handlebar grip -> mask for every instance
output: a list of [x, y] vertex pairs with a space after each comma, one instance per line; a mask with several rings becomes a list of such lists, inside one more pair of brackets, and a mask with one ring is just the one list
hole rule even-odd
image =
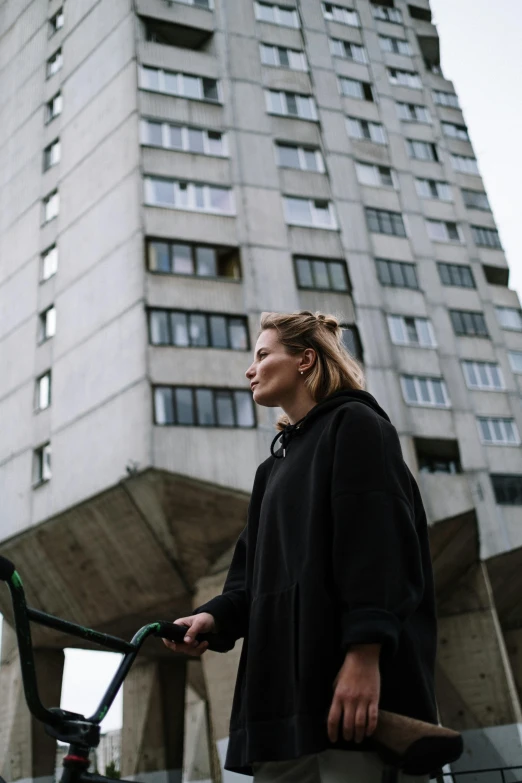
[[[186, 632], [188, 630], [188, 626], [176, 624], [171, 622], [163, 621], [159, 623], [160, 627], [154, 635], [178, 643], [183, 643]], [[195, 637], [198, 642], [209, 641], [212, 635], [213, 634], [201, 633]]]
[[9, 581], [16, 569], [14, 565], [11, 561], [4, 557], [0, 556], [0, 580], [5, 581]]

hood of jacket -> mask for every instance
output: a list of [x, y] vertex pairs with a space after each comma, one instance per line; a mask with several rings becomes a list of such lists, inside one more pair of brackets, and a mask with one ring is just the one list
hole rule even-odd
[[[372, 394], [364, 390], [358, 390], [342, 389], [325, 398], [317, 404], [300, 420], [294, 424], [286, 425], [273, 439], [270, 450], [273, 457], [279, 459], [286, 456], [286, 449], [292, 438], [302, 434], [309, 426], [311, 422], [348, 402], [353, 401], [361, 402], [371, 408], [385, 420], [390, 421], [389, 417], [379, 404]], [[278, 440], [282, 440], [280, 446], [276, 452]]]

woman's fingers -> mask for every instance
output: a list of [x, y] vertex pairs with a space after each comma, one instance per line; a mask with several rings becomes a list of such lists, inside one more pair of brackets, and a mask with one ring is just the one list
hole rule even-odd
[[338, 730], [340, 718], [341, 718], [342, 710], [340, 699], [334, 696], [328, 717], [327, 724], [328, 737], [332, 743], [337, 742], [338, 736]]
[[366, 702], [360, 702], [357, 706], [354, 717], [354, 738], [357, 743], [360, 743], [364, 739], [366, 731], [367, 723], [368, 706]]
[[351, 699], [346, 699], [343, 704], [343, 737], [345, 740], [350, 741], [354, 738], [354, 723], [356, 712], [356, 705]]
[[366, 736], [371, 736], [377, 728], [378, 718], [378, 702], [373, 702], [369, 704], [368, 713], [368, 723], [366, 732]]

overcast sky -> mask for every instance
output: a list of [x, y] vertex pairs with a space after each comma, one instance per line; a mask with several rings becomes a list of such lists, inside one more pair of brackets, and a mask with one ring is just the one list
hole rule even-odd
[[[433, 15], [441, 40], [441, 56], [444, 75], [454, 82], [460, 101], [511, 270], [510, 287], [516, 289], [522, 299], [522, 241], [520, 203], [522, 174], [522, 0], [431, 0]], [[71, 650], [67, 651], [62, 707], [91, 715], [120, 660], [118, 655]], [[107, 730], [119, 727], [121, 723], [121, 694], [102, 725]]]

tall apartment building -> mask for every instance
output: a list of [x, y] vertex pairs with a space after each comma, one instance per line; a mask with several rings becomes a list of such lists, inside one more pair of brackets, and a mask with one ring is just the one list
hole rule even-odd
[[[311, 308], [340, 315], [348, 347], [364, 364], [369, 388], [397, 426], [406, 460], [418, 479], [429, 517], [440, 620], [437, 684], [441, 721], [467, 733], [463, 767], [521, 764], [522, 611], [519, 599], [522, 576], [522, 316], [457, 95], [440, 68], [438, 39], [427, 0], [119, 0], [0, 0], [0, 534], [3, 552], [17, 563], [33, 606], [128, 637], [145, 621], [188, 614], [192, 606], [221, 589], [234, 540], [243, 526], [256, 465], [268, 455], [275, 411], [254, 408], [246, 379], [261, 312]], [[238, 651], [222, 656], [210, 653], [188, 666], [151, 642], [125, 686], [122, 771], [145, 780], [149, 772], [182, 767], [184, 694], [187, 681], [209, 706], [214, 777], [219, 778], [218, 752], [223, 753]], [[5, 623], [0, 672], [0, 774], [10, 781], [51, 776], [55, 749], [24, 710], [13, 633]], [[59, 703], [64, 649], [72, 639], [35, 629], [37, 658], [47, 702]], [[0, 608], [9, 622], [9, 601], [2, 590]]]

